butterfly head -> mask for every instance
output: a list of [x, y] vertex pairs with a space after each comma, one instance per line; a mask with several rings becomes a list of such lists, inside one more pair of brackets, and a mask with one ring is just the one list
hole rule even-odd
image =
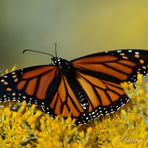
[[50, 60], [52, 60], [52, 64], [56, 66], [61, 69], [66, 69], [70, 67], [70, 62], [64, 59], [55, 57], [51, 57], [53, 58]]

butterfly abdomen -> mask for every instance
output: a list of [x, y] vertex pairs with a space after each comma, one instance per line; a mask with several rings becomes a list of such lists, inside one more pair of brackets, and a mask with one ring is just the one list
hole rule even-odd
[[73, 92], [78, 100], [78, 101], [83, 109], [84, 111], [88, 111], [89, 107], [89, 103], [88, 100], [89, 100], [87, 95], [84, 91], [82, 87], [80, 86], [79, 82], [76, 82], [78, 81], [73, 78], [69, 78], [68, 80], [72, 90], [73, 90]]

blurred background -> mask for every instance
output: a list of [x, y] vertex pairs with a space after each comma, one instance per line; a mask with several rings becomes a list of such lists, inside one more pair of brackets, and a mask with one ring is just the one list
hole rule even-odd
[[22, 54], [22, 50], [28, 48], [47, 52], [54, 55], [54, 43], [57, 42], [58, 46], [58, 56], [70, 60], [85, 55], [97, 52], [122, 48], [141, 48], [148, 49], [148, 1], [146, 0], [141, 1], [137, 0], [126, 0], [122, 1], [116, 0], [113, 1], [107, 0], [59, 0], [0, 0], [0, 70], [4, 70], [6, 68], [10, 68], [16, 63], [18, 68], [27, 67], [33, 65], [50, 64], [51, 62], [48, 56], [35, 53], [30, 53]]

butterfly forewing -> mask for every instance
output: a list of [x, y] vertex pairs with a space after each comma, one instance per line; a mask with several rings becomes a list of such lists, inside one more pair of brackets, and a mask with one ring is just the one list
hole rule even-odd
[[27, 102], [30, 101], [37, 102], [42, 105], [42, 101], [45, 102], [48, 100], [47, 97], [47, 95], [49, 99], [51, 95], [53, 92], [51, 91], [57, 87], [58, 83], [58, 71], [57, 67], [53, 66], [46, 65], [44, 66], [38, 66], [27, 68], [22, 69], [5, 75], [1, 77], [0, 78], [0, 91], [1, 91], [0, 95], [3, 100], [6, 100], [10, 98], [12, 101], [12, 96], [17, 99], [19, 96], [19, 100], [26, 100]]
[[148, 72], [147, 68], [148, 62], [148, 51], [146, 50], [118, 50], [114, 51], [110, 51], [101, 53], [94, 54], [87, 56], [71, 61], [74, 67], [84, 73], [87, 73], [94, 76], [99, 77], [99, 75], [101, 79], [106, 79], [106, 80], [110, 79], [110, 81], [114, 81], [119, 80], [120, 82], [123, 81], [128, 81], [128, 80], [133, 82], [136, 80], [136, 76], [138, 72], [144, 74], [144, 75]]

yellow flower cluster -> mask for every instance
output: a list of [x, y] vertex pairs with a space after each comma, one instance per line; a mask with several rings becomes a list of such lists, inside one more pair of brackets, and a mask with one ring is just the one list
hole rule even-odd
[[[136, 84], [129, 84], [125, 82], [121, 84], [130, 98], [131, 98], [130, 102], [128, 103], [118, 112], [105, 117], [102, 117], [85, 125], [77, 126], [74, 124], [75, 120], [72, 120], [70, 116], [68, 119], [63, 119], [63, 116], [57, 116], [54, 120], [46, 114], [40, 111], [40, 110], [36, 105], [28, 106], [24, 100], [21, 104], [19, 102], [13, 103], [12, 102], [6, 103], [2, 103], [0, 109], [0, 147], [5, 148], [13, 147], [20, 148], [18, 147], [33, 148], [31, 147], [44, 148], [89, 148], [93, 147], [96, 148], [101, 147], [105, 148], [107, 147], [111, 148], [116, 147], [122, 148], [139, 147], [148, 147], [148, 83], [145, 83], [145, 89], [143, 86], [142, 75], [138, 75], [138, 79]], [[12, 110], [12, 106], [18, 108], [18, 110]]]

